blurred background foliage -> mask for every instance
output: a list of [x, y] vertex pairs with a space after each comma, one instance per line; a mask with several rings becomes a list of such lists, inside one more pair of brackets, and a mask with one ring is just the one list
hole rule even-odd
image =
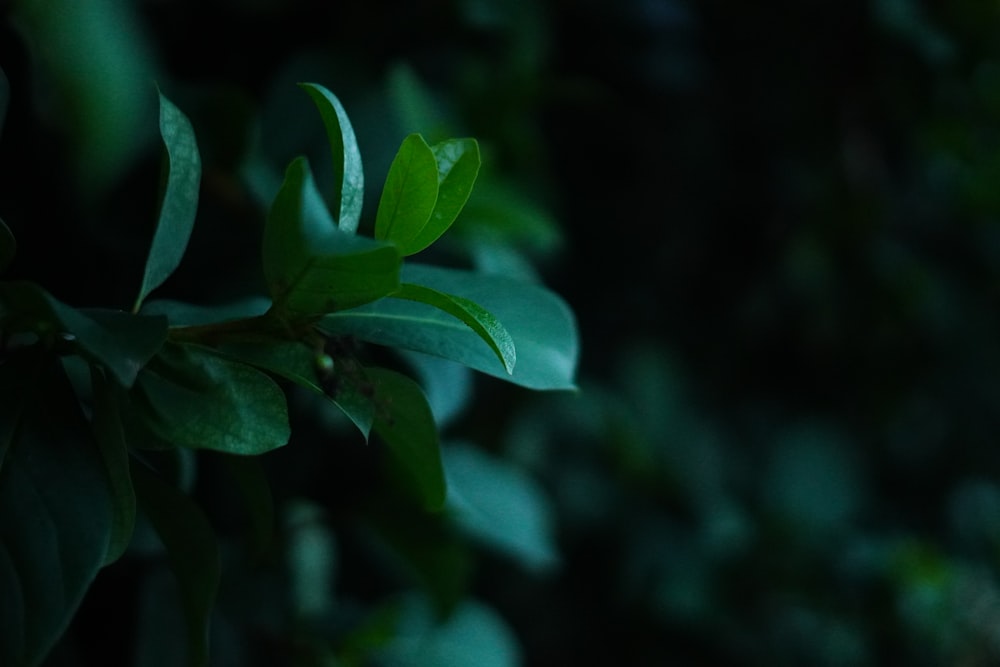
[[[192, 117], [206, 166], [200, 215], [188, 258], [167, 287], [171, 296], [210, 304], [260, 292], [257, 257], [263, 210], [288, 159], [306, 153], [324, 178], [322, 128], [294, 81], [313, 80], [338, 93], [355, 123], [368, 177], [370, 215], [390, 159], [405, 133], [479, 138], [486, 166], [473, 199], [438, 260], [544, 282], [566, 297], [578, 314], [584, 347], [579, 394], [531, 394], [426, 358], [400, 359], [424, 384], [444, 433], [450, 496], [445, 515], [424, 515], [377, 475], [379, 453], [304, 396], [294, 396], [294, 441], [260, 461], [274, 493], [275, 538], [255, 468], [200, 460], [190, 485], [225, 539], [225, 572], [213, 640], [217, 665], [957, 665], [1000, 663], [1000, 97], [1000, 6], [985, 2], [648, 0], [443, 0], [318, 3], [304, 0], [17, 0], [2, 10], [0, 57], [12, 94], [0, 145], [0, 208], [20, 244], [13, 274], [34, 279], [73, 305], [128, 305], [154, 221], [158, 167], [153, 81]], [[128, 558], [102, 574], [51, 665], [181, 665], [183, 629], [160, 550], [140, 534]], [[240, 494], [261, 508], [247, 512]]]

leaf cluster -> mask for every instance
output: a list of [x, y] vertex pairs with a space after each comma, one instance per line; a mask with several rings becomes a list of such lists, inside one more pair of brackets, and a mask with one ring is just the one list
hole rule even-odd
[[[266, 217], [261, 258], [267, 298], [216, 310], [150, 297], [180, 266], [197, 216], [202, 163], [192, 124], [161, 92], [159, 128], [166, 156], [165, 186], [145, 270], [131, 311], [70, 307], [31, 281], [0, 281], [0, 590], [9, 591], [0, 602], [0, 664], [38, 665], [63, 632], [99, 569], [119, 559], [131, 543], [138, 513], [145, 516], [158, 533], [180, 586], [182, 608], [187, 619], [191, 664], [207, 663], [208, 622], [219, 583], [220, 557], [210, 522], [164, 461], [193, 449], [241, 456], [258, 455], [286, 445], [291, 435], [285, 389], [294, 385], [321, 396], [368, 438], [373, 430], [386, 447], [401, 487], [422, 510], [440, 510], [447, 495], [436, 424], [423, 389], [407, 375], [362, 363], [346, 340], [434, 355], [534, 389], [572, 389], [577, 351], [576, 332], [571, 312], [559, 298], [541, 287], [470, 272], [408, 263], [405, 259], [428, 248], [452, 226], [468, 199], [480, 168], [479, 147], [471, 138], [429, 144], [417, 133], [406, 138], [391, 166], [375, 218], [374, 238], [359, 234], [364, 181], [360, 152], [343, 104], [324, 86], [300, 84], [319, 110], [333, 155], [334, 181], [321, 191], [305, 157], [292, 160]], [[11, 230], [0, 221], [0, 272], [9, 264], [17, 249]]]

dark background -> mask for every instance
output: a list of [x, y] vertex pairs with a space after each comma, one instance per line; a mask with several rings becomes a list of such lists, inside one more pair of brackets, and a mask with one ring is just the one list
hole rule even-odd
[[[396, 146], [408, 128], [397, 78], [404, 64], [429, 93], [433, 120], [449, 133], [479, 138], [492, 180], [530, 222], [495, 231], [496, 256], [519, 256], [574, 307], [583, 337], [579, 395], [535, 395], [477, 378], [468, 407], [444, 432], [449, 440], [469, 440], [537, 481], [551, 515], [559, 566], [535, 572], [516, 557], [448, 534], [439, 540], [461, 551], [453, 599], [480, 601], [511, 631], [523, 664], [734, 665], [987, 665], [1000, 663], [1000, 494], [997, 438], [1000, 379], [1000, 10], [989, 2], [746, 2], [723, 0], [342, 2], [95, 2], [93, 13], [15, 1], [0, 13], [0, 62], [10, 82], [11, 104], [0, 140], [0, 213], [19, 239], [13, 275], [38, 281], [67, 304], [129, 307], [155, 217], [158, 170], [153, 79], [193, 120], [206, 166], [200, 215], [188, 260], [166, 287], [168, 296], [202, 302], [220, 301], [259, 289], [257, 255], [262, 214], [239, 171], [254, 149], [280, 165], [299, 152], [320, 153], [301, 127], [317, 121], [294, 81], [322, 82], [344, 100], [361, 141], [371, 204]], [[365, 616], [399, 591], [435, 589], [370, 558], [364, 528], [380, 491], [368, 474], [374, 455], [349, 437], [333, 452], [310, 445], [314, 428], [303, 418], [300, 449], [264, 457], [280, 503], [305, 498], [327, 512], [338, 555], [337, 597], [344, 602], [334, 625], [306, 631], [280, 614], [266, 622], [221, 603], [225, 637], [216, 643], [220, 664], [350, 664]], [[150, 633], [136, 614], [154, 568], [138, 557], [103, 574], [54, 664], [95, 664], [102, 650], [152, 666]], [[476, 258], [471, 222], [445, 260]], [[203, 501], [224, 518], [224, 493], [201, 485]], [[256, 603], [280, 607], [285, 594], [276, 582]], [[360, 653], [379, 664], [377, 646], [393, 643], [391, 632]], [[233, 571], [229, 581], [269, 575]]]

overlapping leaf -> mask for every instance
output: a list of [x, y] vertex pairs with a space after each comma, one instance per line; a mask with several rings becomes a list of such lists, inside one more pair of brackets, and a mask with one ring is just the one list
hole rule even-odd
[[459, 139], [442, 142], [432, 147], [418, 134], [411, 134], [403, 142], [390, 168], [380, 200], [375, 226], [375, 238], [393, 242], [403, 255], [412, 255], [426, 248], [439, 238], [452, 224], [468, 199], [480, 167], [479, 145], [472, 139]]
[[567, 305], [555, 294], [537, 285], [464, 271], [408, 264], [401, 274], [407, 284], [417, 284], [476, 303], [503, 324], [517, 348], [517, 366], [510, 375], [494, 352], [475, 331], [445, 312], [427, 304], [397, 299], [385, 299], [348, 311], [336, 313], [323, 318], [319, 328], [332, 335], [349, 335], [368, 342], [422, 352], [446, 358], [525, 387], [537, 389], [573, 389], [578, 352], [578, 337], [574, 319]]
[[191, 345], [168, 343], [137, 378], [133, 407], [141, 411], [145, 425], [160, 439], [175, 446], [212, 449], [230, 453], [248, 455], [264, 453], [287, 443], [289, 436], [287, 408], [283, 392], [271, 378], [250, 366], [227, 359], [209, 349]]
[[164, 96], [160, 93], [160, 131], [167, 154], [167, 165], [166, 184], [158, 220], [138, 297], [133, 310], [137, 311], [148, 294], [165, 282], [178, 266], [185, 252], [194, 223], [198, 204], [201, 170], [201, 162], [192, 126], [186, 116]]
[[[93, 443], [77, 401], [58, 362], [52, 359], [32, 359], [28, 352], [0, 367], [0, 411], [0, 429], [7, 449], [0, 478], [0, 586], [0, 623], [4, 638], [0, 645], [0, 665], [39, 665], [68, 625], [105, 558], [112, 530], [112, 503], [101, 460]], [[33, 391], [30, 387], [32, 379], [38, 383]], [[18, 395], [24, 400], [9, 400]]]
[[446, 495], [446, 487], [439, 446], [437, 430], [431, 411], [419, 386], [406, 376], [382, 368], [371, 368], [367, 370], [375, 385], [377, 410], [374, 427], [377, 434], [388, 446], [392, 453], [393, 467], [398, 470], [401, 481], [413, 491], [426, 509], [436, 510], [443, 506]]
[[308, 163], [303, 157], [292, 162], [287, 171], [284, 182], [273, 204], [266, 223], [263, 253], [264, 273], [277, 311], [298, 315], [318, 315], [367, 303], [393, 292], [398, 288], [401, 257], [393, 246], [341, 231], [337, 228], [316, 188]]
[[0, 302], [7, 312], [8, 325], [13, 330], [30, 331], [40, 334], [47, 332], [65, 334], [70, 337], [67, 342], [75, 345], [86, 358], [107, 368], [122, 386], [130, 388], [139, 371], [163, 344], [167, 334], [167, 319], [162, 316], [134, 315], [120, 311], [97, 309], [75, 309], [60, 302], [34, 283], [16, 281], [0, 283]]
[[364, 193], [364, 181], [361, 156], [351, 124], [345, 110], [337, 97], [324, 87], [313, 83], [301, 83], [300, 86], [310, 95], [320, 112], [328, 137], [332, 153], [334, 178], [331, 204], [337, 214], [337, 224], [341, 231], [352, 233], [356, 232], [360, 219]]

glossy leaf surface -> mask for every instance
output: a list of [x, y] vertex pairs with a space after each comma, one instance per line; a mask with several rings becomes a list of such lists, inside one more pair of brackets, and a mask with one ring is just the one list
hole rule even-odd
[[398, 472], [402, 482], [412, 490], [426, 509], [435, 510], [443, 506], [446, 494], [446, 487], [439, 446], [437, 430], [431, 411], [420, 387], [408, 377], [386, 369], [370, 368], [367, 372], [374, 382], [377, 409], [374, 429], [391, 451], [395, 468]]
[[162, 440], [180, 447], [213, 449], [235, 454], [250, 455], [266, 452], [286, 444], [289, 437], [288, 415], [284, 394], [275, 382], [265, 374], [245, 364], [230, 360], [209, 349], [197, 346], [168, 343], [141, 373], [136, 384], [138, 393], [133, 404], [145, 414], [146, 425]]
[[307, 160], [300, 158], [291, 163], [267, 219], [265, 230], [263, 256], [265, 276], [276, 310], [301, 315], [318, 315], [363, 304], [391, 293], [398, 288], [401, 257], [393, 246], [338, 230], [317, 190]]
[[324, 87], [313, 83], [301, 83], [300, 85], [310, 96], [318, 108], [326, 130], [332, 153], [334, 178], [331, 204], [337, 216], [337, 224], [341, 231], [353, 233], [357, 230], [361, 215], [364, 192], [364, 179], [361, 157], [355, 135], [346, 112], [338, 98]]
[[[0, 366], [0, 396], [7, 400], [0, 402], [0, 430], [7, 448], [0, 474], [0, 618], [4, 641], [0, 643], [0, 665], [39, 665], [69, 623], [105, 558], [111, 533], [112, 504], [101, 459], [88, 433], [87, 426], [61, 366], [54, 361], [33, 359], [29, 351]], [[30, 389], [24, 379], [34, 377], [38, 385]], [[9, 399], [22, 395], [23, 401]]]
[[167, 319], [161, 316], [134, 315], [121, 311], [98, 309], [75, 309], [60, 302], [34, 283], [18, 282], [0, 283], [0, 304], [4, 305], [11, 319], [8, 324], [13, 330], [34, 332], [41, 336], [56, 333], [69, 335], [67, 343], [77, 346], [83, 356], [108, 368], [121, 386], [130, 387], [139, 371], [163, 344], [167, 334]]
[[430, 246], [449, 229], [460, 213], [470, 196], [481, 165], [481, 161], [478, 143], [473, 139], [452, 139], [433, 145], [431, 149], [436, 161], [438, 173], [438, 195], [431, 215], [424, 227], [408, 245], [407, 255], [416, 253]]
[[201, 161], [191, 123], [185, 115], [164, 96], [160, 93], [160, 133], [166, 149], [168, 163], [167, 167], [166, 184], [158, 220], [138, 297], [134, 309], [137, 311], [145, 297], [153, 290], [163, 284], [179, 265], [187, 246], [194, 223], [197, 210], [201, 175]]
[[404, 140], [391, 165], [381, 196], [375, 222], [375, 239], [393, 242], [404, 256], [418, 251], [417, 240], [432, 216], [438, 197], [439, 177], [436, 159], [433, 151], [420, 134], [411, 134]]
[[401, 273], [404, 281], [458, 296], [478, 304], [502, 322], [517, 347], [518, 363], [512, 375], [508, 373], [493, 351], [468, 326], [457, 326], [453, 317], [429, 305], [397, 299], [384, 299], [360, 308], [327, 316], [321, 322], [321, 328], [329, 334], [350, 335], [368, 342], [422, 352], [453, 360], [480, 371], [533, 389], [573, 389], [579, 344], [575, 321], [567, 305], [552, 292], [536, 285], [458, 270], [408, 264]]
[[135, 488], [140, 507], [158, 534], [167, 552], [170, 564], [177, 580], [181, 602], [188, 625], [189, 664], [195, 667], [209, 665], [209, 621], [219, 584], [221, 569], [220, 553], [214, 532], [198, 505], [143, 465], [135, 465], [134, 470]]
[[333, 368], [328, 371], [321, 370], [317, 364], [316, 352], [304, 344], [296, 342], [280, 342], [263, 344], [246, 343], [228, 344], [221, 347], [220, 351], [234, 358], [285, 378], [301, 386], [326, 396], [352, 421], [367, 439], [374, 419], [374, 404], [370, 389], [370, 383], [360, 365], [352, 366], [349, 371], [344, 369], [353, 362], [345, 359], [335, 360]]
[[394, 297], [419, 302], [435, 307], [453, 316], [471, 329], [492, 349], [504, 366], [508, 374], [513, 373], [516, 360], [516, 353], [514, 341], [501, 322], [493, 315], [474, 302], [464, 298], [442, 292], [420, 285], [404, 283]]

